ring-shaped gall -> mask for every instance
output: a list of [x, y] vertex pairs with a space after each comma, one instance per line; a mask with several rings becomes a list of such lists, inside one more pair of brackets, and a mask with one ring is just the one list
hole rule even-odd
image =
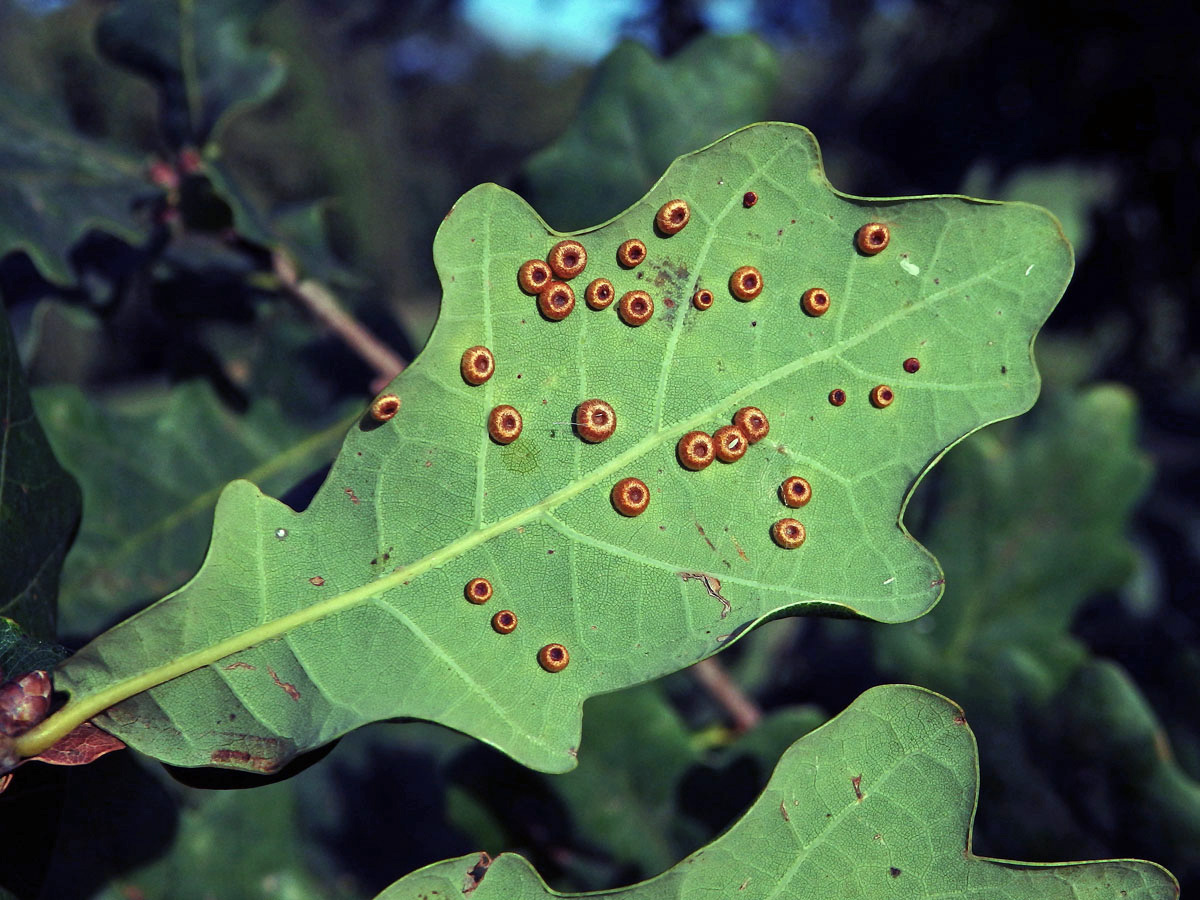
[[583, 402], [576, 408], [573, 424], [580, 438], [589, 443], [599, 443], [612, 436], [616, 427], [615, 411], [611, 405], [601, 399], [591, 399]]
[[531, 259], [522, 264], [518, 271], [518, 283], [521, 290], [530, 295], [538, 295], [553, 279], [553, 273], [548, 263], [540, 259]]
[[497, 633], [504, 634], [510, 634], [517, 628], [517, 617], [515, 613], [509, 610], [501, 610], [494, 615], [491, 620], [492, 627]]
[[734, 414], [733, 423], [743, 431], [749, 443], [754, 444], [766, 437], [770, 429], [769, 422], [763, 411], [755, 407], [743, 407]]
[[581, 274], [587, 266], [587, 253], [582, 244], [574, 240], [562, 240], [552, 248], [547, 257], [547, 261], [555, 276], [564, 280], [569, 280]]
[[760, 295], [763, 289], [763, 280], [761, 272], [753, 266], [741, 266], [731, 275], [729, 284], [732, 294], [740, 301], [751, 301]]
[[495, 371], [495, 362], [493, 354], [486, 346], [473, 346], [464, 351], [460, 363], [460, 372], [464, 380], [469, 384], [476, 386], [481, 385], [492, 377]]
[[784, 480], [779, 487], [779, 494], [783, 503], [790, 508], [801, 508], [811, 500], [812, 492], [810, 483], [805, 479], [799, 476], [791, 476]]
[[870, 256], [876, 255], [886, 249], [890, 240], [890, 231], [886, 225], [877, 222], [873, 222], [864, 225], [856, 232], [855, 241], [856, 246], [860, 253]]
[[806, 290], [802, 295], [801, 304], [803, 310], [808, 316], [818, 317], [827, 312], [830, 306], [830, 297], [826, 289], [813, 287]]
[[757, 203], [758, 199], [757, 193], [753, 191], [746, 191], [743, 196], [742, 200], [744, 208], [751, 208]]
[[706, 288], [700, 288], [693, 294], [692, 302], [695, 308], [702, 311], [710, 308], [713, 304], [715, 297], [712, 291]]
[[585, 301], [592, 310], [602, 310], [610, 306], [616, 297], [614, 285], [608, 278], [597, 278], [588, 285], [585, 291]]
[[570, 285], [560, 281], [552, 281], [538, 296], [538, 307], [541, 314], [547, 319], [553, 321], [559, 321], [566, 318], [574, 309], [576, 300], [574, 292]]
[[804, 543], [806, 536], [805, 526], [794, 518], [783, 518], [773, 524], [771, 530], [772, 537], [776, 544], [785, 549], [796, 549]]
[[628, 517], [638, 516], [646, 510], [650, 501], [650, 493], [646, 484], [638, 478], [628, 477], [618, 481], [613, 487], [611, 493], [611, 501], [615, 509], [622, 515]]
[[388, 393], [377, 397], [370, 406], [370, 414], [375, 421], [382, 422], [387, 422], [397, 414], [401, 407], [401, 400], [397, 395]]
[[845, 390], [838, 388], [834, 388], [829, 392], [828, 399], [830, 404], [836, 407], [839, 407], [845, 404], [847, 397]]
[[919, 359], [911, 357], [904, 360], [903, 365], [904, 371], [909, 374], [914, 374], [919, 371], [921, 365]]
[[467, 600], [476, 605], [481, 605], [490, 600], [493, 595], [493, 587], [489, 580], [481, 577], [477, 577], [470, 580], [465, 586], [464, 591]]
[[717, 459], [725, 463], [732, 463], [742, 458], [751, 442], [741, 428], [735, 425], [728, 425], [720, 428], [713, 434], [714, 451]]
[[690, 209], [686, 201], [679, 199], [673, 199], [664, 204], [658, 211], [655, 217], [655, 225], [663, 235], [674, 235], [683, 229], [688, 223], [690, 219]]
[[895, 398], [893, 390], [887, 385], [880, 384], [873, 388], [870, 393], [870, 402], [877, 408], [882, 409], [891, 405]]
[[647, 253], [647, 248], [644, 242], [638, 239], [629, 239], [619, 245], [617, 253], [617, 260], [623, 268], [633, 268], [639, 265], [645, 260]]
[[544, 646], [538, 651], [537, 659], [540, 666], [549, 673], [557, 673], [566, 668], [569, 662], [569, 654], [567, 650], [562, 644], [553, 643]]
[[690, 470], [697, 471], [704, 469], [712, 463], [715, 458], [715, 443], [712, 437], [703, 431], [691, 431], [681, 437], [677, 445], [677, 456], [681, 465]]
[[623, 322], [630, 326], [635, 327], [642, 325], [649, 321], [653, 315], [654, 309], [653, 300], [647, 292], [639, 290], [633, 290], [623, 295], [618, 305], [618, 313]]
[[488, 432], [492, 439], [499, 444], [506, 445], [515, 441], [522, 431], [523, 425], [521, 414], [511, 405], [498, 405], [490, 413], [488, 419]]

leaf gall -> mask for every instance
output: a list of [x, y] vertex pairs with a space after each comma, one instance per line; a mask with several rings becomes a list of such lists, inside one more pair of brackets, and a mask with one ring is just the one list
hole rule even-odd
[[751, 301], [761, 294], [763, 287], [763, 279], [761, 273], [754, 266], [742, 266], [735, 270], [730, 279], [730, 290], [739, 301]]
[[490, 350], [483, 346], [474, 346], [464, 351], [460, 363], [460, 371], [463, 378], [467, 383], [477, 386], [482, 384], [491, 378], [495, 370], [495, 362], [494, 357]]
[[647, 292], [639, 290], [634, 290], [623, 295], [618, 305], [618, 313], [621, 319], [628, 325], [635, 327], [642, 325], [649, 321], [653, 315], [654, 309], [653, 300]]
[[838, 407], [842, 406], [846, 402], [847, 396], [845, 391], [840, 388], [832, 389], [827, 397], [831, 405]]
[[890, 233], [888, 227], [881, 223], [873, 222], [862, 226], [856, 233], [855, 244], [860, 253], [870, 256], [880, 253], [887, 247], [890, 240]]
[[464, 591], [467, 600], [474, 604], [479, 605], [486, 603], [493, 596], [493, 587], [489, 580], [481, 577], [477, 577], [470, 580], [466, 585]]
[[550, 268], [558, 278], [566, 280], [572, 279], [583, 272], [587, 263], [587, 253], [582, 244], [574, 240], [565, 240], [556, 244], [549, 253], [547, 259]]
[[830, 298], [828, 292], [821, 288], [810, 288], [802, 294], [801, 303], [804, 312], [810, 316], [819, 317], [829, 310]]
[[559, 321], [566, 318], [574, 309], [576, 300], [573, 289], [566, 282], [552, 281], [538, 296], [538, 309], [544, 317], [552, 321]]
[[531, 259], [522, 264], [518, 271], [518, 283], [522, 291], [531, 295], [538, 295], [553, 279], [553, 274], [549, 265], [541, 259]]
[[672, 235], [678, 233], [687, 225], [690, 218], [690, 209], [686, 201], [679, 199], [667, 201], [658, 211], [655, 218], [655, 224], [660, 232], [666, 235]]
[[735, 425], [727, 425], [718, 429], [712, 436], [716, 458], [725, 463], [732, 463], [740, 459], [745, 453], [750, 443], [746, 435], [741, 428]]
[[690, 470], [695, 471], [702, 470], [712, 463], [715, 458], [715, 448], [713, 439], [703, 431], [693, 431], [683, 435], [677, 445], [677, 456], [681, 465]]
[[870, 402], [877, 408], [881, 409], [891, 405], [894, 399], [894, 393], [890, 387], [886, 385], [878, 385], [870, 391]]
[[743, 196], [742, 201], [744, 208], [751, 208], [758, 202], [758, 195], [753, 191], [746, 191]]
[[909, 358], [905, 359], [902, 365], [905, 372], [910, 374], [914, 374], [919, 371], [921, 365], [919, 360], [913, 356]]
[[539, 665], [547, 672], [556, 673], [565, 669], [569, 661], [569, 655], [564, 645], [553, 643], [545, 646], [540, 649], [537, 657]]
[[645, 243], [638, 239], [630, 239], [623, 242], [619, 247], [617, 253], [618, 262], [625, 268], [633, 268], [641, 264], [646, 259], [647, 249]]
[[797, 476], [791, 476], [784, 480], [780, 486], [779, 491], [780, 498], [785, 505], [791, 508], [799, 508], [805, 505], [811, 500], [812, 492], [810, 483], [804, 478]]
[[579, 437], [589, 443], [599, 443], [612, 436], [616, 427], [615, 411], [611, 405], [601, 399], [590, 399], [580, 404], [575, 411], [574, 424]]
[[769, 422], [762, 410], [754, 407], [745, 407], [738, 410], [733, 417], [733, 424], [741, 429], [751, 445], [756, 443], [768, 435], [770, 428]]
[[517, 618], [514, 612], [507, 610], [501, 610], [494, 615], [491, 620], [491, 626], [497, 633], [504, 634], [510, 634], [517, 628]]
[[401, 407], [401, 401], [397, 395], [388, 393], [377, 397], [370, 406], [370, 413], [373, 419], [379, 422], [387, 422], [395, 416]]
[[785, 549], [796, 549], [804, 543], [806, 536], [805, 528], [800, 522], [792, 518], [783, 518], [774, 523], [771, 529], [772, 538], [779, 546]]
[[611, 281], [605, 278], [597, 278], [590, 283], [585, 291], [585, 301], [592, 310], [602, 310], [610, 306], [615, 298], [615, 290]]
[[611, 493], [611, 501], [615, 509], [622, 515], [629, 517], [640, 515], [648, 507], [650, 499], [650, 492], [645, 483], [638, 478], [628, 477], [617, 482], [613, 487]]
[[707, 310], [712, 306], [715, 298], [713, 292], [710, 290], [702, 288], [697, 290], [693, 295], [692, 302], [697, 310]]
[[520, 435], [523, 425], [521, 414], [514, 407], [507, 405], [499, 405], [494, 408], [489, 415], [488, 422], [488, 431], [492, 439], [497, 443], [504, 445], [511, 443]]

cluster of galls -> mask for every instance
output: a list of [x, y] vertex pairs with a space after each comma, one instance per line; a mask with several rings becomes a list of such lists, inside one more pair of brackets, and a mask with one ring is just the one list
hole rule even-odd
[[11, 742], [3, 739], [18, 736], [41, 722], [49, 712], [52, 689], [49, 673], [41, 669], [28, 673], [16, 680], [7, 682], [0, 686], [0, 773], [7, 772], [20, 761], [11, 746]]
[[[537, 659], [540, 666], [548, 672], [557, 673], [565, 669], [569, 661], [569, 653], [562, 644], [552, 643], [544, 646], [538, 651]], [[483, 605], [490, 600], [494, 592], [493, 586], [487, 578], [477, 577], [467, 582], [464, 591], [466, 599], [474, 605]], [[513, 611], [505, 609], [494, 614], [491, 619], [491, 627], [499, 634], [506, 635], [515, 632], [518, 623], [517, 616]]]

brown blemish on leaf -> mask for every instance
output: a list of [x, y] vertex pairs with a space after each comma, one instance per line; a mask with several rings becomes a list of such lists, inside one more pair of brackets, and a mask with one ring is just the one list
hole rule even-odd
[[861, 784], [863, 776], [861, 774], [856, 776], [852, 777], [851, 781], [855, 796], [857, 801], [860, 802], [864, 799], [864, 795], [861, 789]]
[[299, 701], [301, 697], [300, 693], [292, 684], [282, 681], [273, 669], [269, 667], [267, 670], [275, 684], [284, 690], [293, 701]]
[[311, 585], [319, 587], [324, 585], [325, 581], [323, 577], [318, 575], [319, 576], [314, 576], [309, 579], [308, 580]]
[[360, 502], [353, 489], [349, 488], [344, 488], [344, 492], [349, 498], [353, 504], [358, 505]]
[[748, 558], [742, 547], [738, 543], [734, 537], [730, 536], [730, 539], [734, 546], [740, 558], [748, 562]]
[[786, 808], [786, 801], [782, 799], [779, 807], [782, 818], [784, 822], [790, 822], [790, 817], [788, 812]]
[[889, 875], [893, 878], [899, 877], [902, 873], [902, 870], [894, 866], [889, 868]]
[[964, 726], [966, 722], [965, 716], [961, 713], [954, 715], [952, 720], [952, 724], [956, 726]]
[[238, 661], [224, 667], [223, 668], [228, 671], [241, 669], [250, 670], [255, 670], [256, 667], [248, 663], [242, 661]]
[[680, 577], [685, 583], [692, 580], [697, 580], [703, 583], [709, 595], [715, 599], [719, 600], [722, 605], [721, 619], [725, 619], [731, 610], [731, 604], [720, 592], [722, 583], [714, 577], [703, 573], [689, 572], [679, 572]]
[[465, 895], [472, 893], [481, 882], [492, 862], [492, 858], [485, 852], [481, 852], [479, 858], [471, 868], [467, 871], [462, 892]]
[[699, 522], [695, 523], [698, 532], [712, 550], [715, 552], [715, 546], [712, 542], [706, 535], [705, 531]]
[[231, 766], [235, 765], [240, 768], [248, 767], [264, 773], [270, 773], [277, 768], [276, 761], [268, 758], [253, 755], [246, 751], [230, 749], [220, 749], [213, 751], [210, 757], [211, 763], [215, 765]]

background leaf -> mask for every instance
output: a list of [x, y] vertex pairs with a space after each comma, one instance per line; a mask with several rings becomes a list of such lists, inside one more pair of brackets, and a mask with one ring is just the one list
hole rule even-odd
[[0, 314], [0, 616], [15, 620], [31, 637], [51, 639], [55, 632], [55, 603], [60, 567], [80, 514], [80, 490], [70, 476], [59, 466], [33, 411], [7, 316]]
[[77, 476], [83, 488], [85, 513], [78, 536], [69, 553], [62, 578], [62, 633], [86, 637], [187, 580], [200, 566], [218, 494], [229, 480], [247, 476], [276, 492], [283, 492], [331, 459], [346, 427], [344, 419], [316, 433], [283, 416], [273, 402], [262, 400], [240, 415], [226, 407], [204, 381], [192, 381], [171, 388], [94, 400], [71, 386], [38, 389], [34, 400], [58, 456]]
[[612, 218], [637, 200], [674, 158], [745, 125], [765, 118], [779, 75], [776, 58], [766, 43], [751, 35], [709, 35], [695, 41], [672, 59], [660, 61], [642, 45], [626, 41], [613, 50], [596, 70], [574, 122], [558, 140], [529, 159], [522, 172], [518, 190], [556, 230], [573, 230]]
[[[836, 886], [840, 896], [863, 899], [891, 893], [906, 897], [961, 897], [1060, 898], [1116, 894], [1136, 900], [1174, 900], [1179, 886], [1166, 870], [1147, 862], [1115, 860], [1089, 863], [1033, 864], [978, 858], [969, 851], [978, 775], [976, 744], [959, 708], [944, 698], [919, 688], [887, 685], [867, 692], [838, 717], [794, 744], [783, 757], [758, 801], [728, 832], [655, 879], [607, 894], [639, 900], [719, 896], [774, 897], [785, 891], [794, 896], [821, 896]], [[453, 895], [473, 886], [472, 898], [515, 900], [554, 896], [525, 860], [512, 854], [500, 855], [483, 871], [478, 853], [419, 870], [389, 887], [377, 900], [415, 900], [441, 890]]]
[[245, 34], [271, 0], [180, 0], [176, 3], [161, 3], [150, 0], [126, 0], [106, 15], [97, 27], [96, 40], [105, 56], [154, 82], [160, 94], [160, 126], [173, 149], [188, 145], [199, 147], [216, 138], [225, 118], [239, 108], [263, 101], [276, 91], [283, 80], [283, 67], [265, 51], [250, 49]]
[[[645, 283], [661, 311], [640, 330], [583, 308], [562, 324], [542, 321], [514, 283], [522, 260], [546, 253], [556, 238], [517, 197], [487, 185], [463, 197], [439, 233], [434, 252], [446, 287], [444, 311], [426, 352], [392, 385], [404, 407], [386, 426], [353, 429], [328, 480], [303, 517], [240, 481], [221, 494], [207, 563], [192, 584], [98, 639], [59, 670], [57, 684], [74, 695], [61, 722], [174, 678], [109, 710], [97, 722], [145, 752], [179, 764], [221, 763], [267, 770], [366, 721], [400, 715], [436, 720], [489, 741], [529, 766], [563, 772], [575, 764], [581, 700], [687, 666], [764, 619], [786, 612], [831, 612], [895, 621], [921, 615], [941, 593], [938, 567], [896, 522], [905, 497], [928, 463], [967, 431], [1028, 408], [1038, 388], [1028, 345], [1071, 273], [1070, 251], [1044, 210], [947, 198], [869, 202], [836, 194], [823, 179], [813, 137], [795, 125], [748, 128], [676, 164], [653, 192], [621, 218], [586, 235], [595, 274], [612, 275], [618, 292]], [[714, 429], [749, 402], [763, 408], [776, 425], [740, 463], [688, 473], [675, 460], [675, 443], [690, 428]], [[811, 537], [796, 554], [775, 546], [769, 527], [783, 512], [775, 486], [798, 469], [812, 477], [816, 499], [803, 513]], [[611, 397], [621, 424], [613, 440], [586, 446], [569, 430], [575, 406], [589, 396]], [[634, 520], [615, 514], [608, 495], [617, 478], [637, 474], [651, 484], [652, 512]], [[528, 418], [522, 439], [505, 447], [489, 442], [484, 422], [499, 399], [519, 406]], [[458, 370], [464, 349], [483, 342], [496, 349], [498, 375], [480, 390], [464, 384]], [[653, 235], [653, 217], [662, 202], [683, 194], [692, 205], [695, 224], [669, 239]], [[725, 291], [731, 272], [750, 261], [761, 267], [767, 290], [755, 303], [737, 303]], [[858, 226], [879, 217], [896, 234], [886, 253], [866, 258], [852, 249]], [[800, 311], [797, 296], [813, 284], [829, 284], [834, 312], [815, 321]], [[571, 668], [553, 677], [536, 666], [538, 648], [556, 639], [570, 644]], [[496, 603], [485, 609], [459, 599], [467, 580], [483, 572], [496, 582]], [[616, 245], [643, 234], [652, 247], [638, 271], [617, 270]], [[492, 608], [511, 607], [524, 624], [511, 637], [487, 626]], [[866, 395], [884, 379], [898, 385], [895, 405], [874, 410]], [[697, 284], [711, 285], [721, 300], [704, 314], [686, 304]], [[900, 362], [917, 352], [925, 359], [919, 376], [908, 378]], [[831, 387], [846, 388], [844, 409], [826, 400]], [[743, 192], [760, 187], [759, 204], [744, 209]]]
[[0, 256], [17, 249], [28, 252], [45, 276], [63, 284], [74, 283], [76, 275], [71, 262], [71, 249], [90, 229], [100, 229], [134, 242], [144, 238], [149, 217], [146, 209], [159, 194], [146, 180], [140, 160], [121, 150], [75, 132], [52, 100], [36, 99], [7, 84], [0, 92]]

